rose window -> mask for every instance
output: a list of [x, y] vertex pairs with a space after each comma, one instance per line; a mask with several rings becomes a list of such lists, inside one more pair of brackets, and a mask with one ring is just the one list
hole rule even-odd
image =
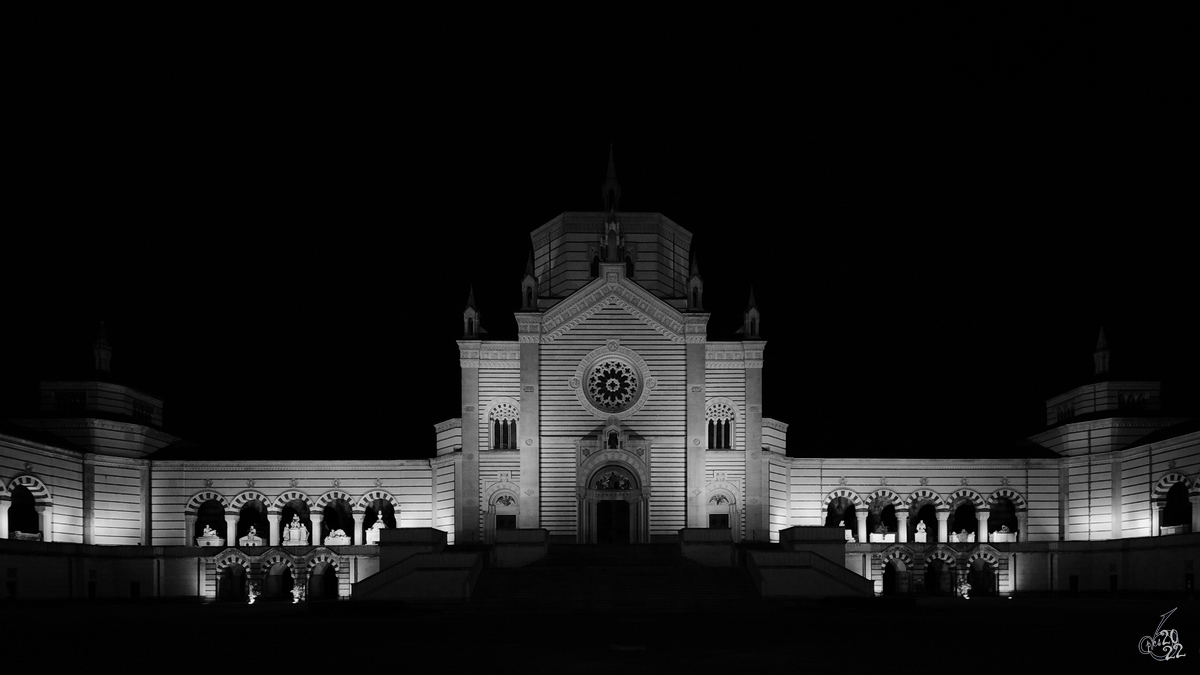
[[620, 360], [613, 359], [599, 361], [591, 370], [587, 384], [588, 397], [598, 407], [605, 411], [614, 412], [625, 409], [636, 400], [639, 388], [639, 378], [632, 366]]

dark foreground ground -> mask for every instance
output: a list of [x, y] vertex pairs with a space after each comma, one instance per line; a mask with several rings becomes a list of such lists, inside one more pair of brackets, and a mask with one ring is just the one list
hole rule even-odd
[[[106, 604], [21, 602], [0, 606], [5, 669], [36, 665], [48, 672], [93, 670], [97, 672], [246, 672], [314, 672], [326, 668], [387, 667], [390, 672], [566, 673], [830, 673], [885, 666], [891, 672], [996, 672], [997, 667], [1045, 668], [1101, 667], [1101, 672], [1200, 672], [1200, 601], [1162, 596], [1131, 598], [946, 598], [841, 602], [760, 602], [693, 612], [523, 612], [521, 607], [480, 609], [465, 605], [429, 606], [360, 602], [223, 604], [171, 603]], [[1185, 657], [1160, 663], [1139, 652], [1139, 640], [1155, 630], [1162, 614], [1176, 607], [1165, 628], [1176, 629]]]

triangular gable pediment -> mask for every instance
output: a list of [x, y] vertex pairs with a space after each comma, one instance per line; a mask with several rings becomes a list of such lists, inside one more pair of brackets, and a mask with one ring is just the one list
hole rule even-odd
[[543, 316], [541, 342], [551, 342], [608, 306], [618, 306], [674, 342], [685, 343], [685, 325], [680, 312], [635, 283], [625, 278], [618, 272], [609, 271], [604, 276], [593, 281], [568, 298], [557, 304]]

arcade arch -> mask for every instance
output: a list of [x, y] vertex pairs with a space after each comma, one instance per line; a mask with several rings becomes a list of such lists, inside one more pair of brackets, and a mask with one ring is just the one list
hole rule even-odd
[[[294, 545], [311, 543], [314, 536], [320, 536], [319, 532], [314, 532], [311, 516], [316, 509], [316, 505], [305, 493], [293, 490], [279, 495], [272, 504], [270, 516], [277, 514], [278, 520], [271, 523], [271, 545]], [[308, 541], [303, 541], [304, 529], [308, 532]]]
[[855, 541], [862, 543], [867, 541], [866, 505], [856, 492], [848, 489], [840, 489], [830, 492], [824, 499], [822, 507], [826, 515], [825, 526], [830, 527], [841, 527], [855, 533]]
[[1153, 521], [1152, 534], [1156, 536], [1189, 532], [1191, 528], [1191, 506], [1189, 498], [1191, 482], [1184, 474], [1174, 471], [1164, 475], [1156, 482], [1152, 492], [1152, 517]]

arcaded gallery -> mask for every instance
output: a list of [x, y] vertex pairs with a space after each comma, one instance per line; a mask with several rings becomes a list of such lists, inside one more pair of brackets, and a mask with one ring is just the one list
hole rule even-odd
[[95, 372], [75, 380], [40, 383], [40, 413], [0, 425], [0, 550], [9, 598], [186, 597], [241, 601], [256, 593], [267, 599], [469, 598], [488, 569], [534, 565], [554, 551], [602, 549], [618, 557], [653, 548], [709, 566], [741, 568], [761, 595], [808, 596], [951, 593], [965, 579], [977, 595], [1103, 591], [1183, 591], [1193, 587], [1200, 531], [1200, 427], [1190, 420], [1163, 416], [1161, 383], [1110, 378], [1111, 349], [1098, 325], [1092, 376], [1045, 403], [1045, 429], [1027, 440], [1041, 451], [1026, 458], [985, 459], [813, 458], [811, 449], [786, 447], [788, 421], [763, 417], [762, 379], [770, 354], [753, 294], [747, 288], [743, 326], [733, 341], [710, 340], [704, 285], [687, 230], [661, 214], [623, 212], [611, 159], [603, 212], [565, 212], [532, 231], [520, 289], [516, 340], [487, 340], [484, 315], [469, 296], [462, 314], [459, 363], [429, 364], [461, 382], [461, 408], [436, 425], [436, 444], [425, 459], [293, 461], [155, 459], [156, 452], [181, 441], [161, 427], [165, 401], [107, 378], [113, 349], [101, 327], [93, 345]]

